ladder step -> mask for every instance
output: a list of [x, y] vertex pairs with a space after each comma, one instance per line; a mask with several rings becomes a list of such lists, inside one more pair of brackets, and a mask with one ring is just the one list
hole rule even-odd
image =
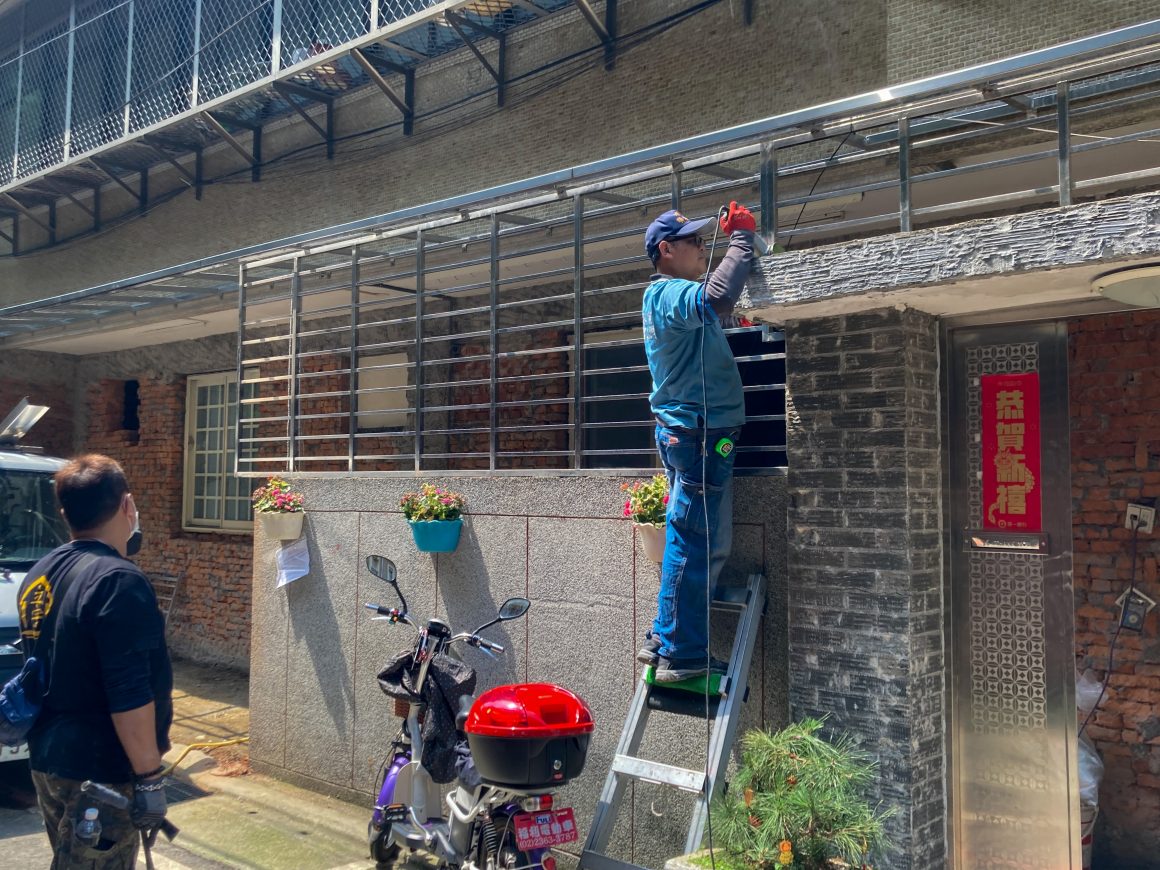
[[[663, 684], [653, 684], [646, 700], [647, 709], [700, 718], [705, 718], [706, 708], [704, 696], [687, 691], [666, 689]], [[716, 717], [718, 708], [722, 699], [719, 695], [711, 695], [709, 699], [708, 713], [711, 718]]]
[[583, 850], [578, 866], [579, 870], [649, 870], [643, 866], [617, 860], [600, 853], [588, 850]]
[[719, 586], [715, 591], [710, 607], [715, 610], [732, 611], [743, 611], [748, 604], [750, 595], [750, 590], [748, 586]]
[[616, 755], [612, 765], [612, 771], [644, 781], [673, 786], [682, 790], [698, 794], [704, 789], [705, 771], [696, 771], [625, 755]]

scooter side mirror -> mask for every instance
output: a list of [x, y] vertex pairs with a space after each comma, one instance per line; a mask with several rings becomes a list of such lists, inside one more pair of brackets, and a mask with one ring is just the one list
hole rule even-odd
[[478, 627], [474, 633], [478, 634], [485, 629], [499, 622], [516, 619], [524, 615], [530, 607], [530, 602], [527, 598], [517, 597], [506, 600], [500, 608], [497, 617]]
[[397, 576], [397, 570], [395, 565], [389, 558], [378, 555], [370, 555], [366, 557], [366, 567], [373, 575], [393, 585], [396, 584]]
[[368, 555], [366, 559], [366, 566], [370, 573], [392, 585], [402, 604], [403, 613], [408, 612], [407, 603], [397, 583], [397, 570], [395, 564], [389, 558], [379, 555]]
[[530, 607], [530, 602], [527, 598], [516, 597], [514, 598], [509, 598], [501, 607], [498, 614], [498, 620], [503, 621], [516, 619], [524, 615]]

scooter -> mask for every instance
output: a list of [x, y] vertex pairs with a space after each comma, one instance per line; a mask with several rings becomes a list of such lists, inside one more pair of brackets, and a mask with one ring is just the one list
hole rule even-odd
[[[392, 586], [402, 606], [365, 605], [380, 620], [410, 626], [416, 633], [416, 641], [379, 675], [381, 688], [396, 700], [396, 713], [406, 712], [404, 723], [381, 770], [377, 797], [368, 829], [370, 856], [381, 867], [393, 865], [404, 848], [426, 852], [437, 860], [439, 867], [476, 870], [555, 870], [556, 862], [549, 849], [578, 839], [573, 809], [553, 806], [553, 791], [581, 773], [594, 723], [589, 708], [580, 698], [562, 687], [544, 683], [499, 686], [473, 698], [469, 692], [454, 700], [457, 743], [453, 751], [441, 740], [438, 758], [424, 743], [424, 723], [447, 710], [431, 710], [431, 699], [446, 708], [447, 669], [465, 678], [465, 685], [474, 686], [474, 670], [447, 655], [453, 644], [462, 643], [490, 654], [503, 654], [504, 647], [480, 636], [490, 626], [524, 616], [531, 604], [526, 598], [508, 598], [495, 618], [471, 632], [453, 633], [447, 622], [433, 617], [421, 626], [410, 614], [392, 560], [374, 555], [366, 557], [367, 570]], [[454, 767], [456, 780], [445, 797], [430, 770], [445, 772]]]

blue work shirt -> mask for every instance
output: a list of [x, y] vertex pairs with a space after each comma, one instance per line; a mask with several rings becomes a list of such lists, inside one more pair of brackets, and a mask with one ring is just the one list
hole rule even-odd
[[[652, 413], [663, 426], [696, 429], [705, 424], [709, 429], [740, 428], [745, 422], [744, 394], [737, 365], [716, 312], [703, 302], [703, 283], [655, 274], [643, 296], [642, 312], [645, 349], [653, 382], [650, 402]], [[706, 398], [708, 406], [707, 424], [701, 409]], [[702, 378], [702, 346], [704, 350], [704, 382]]]

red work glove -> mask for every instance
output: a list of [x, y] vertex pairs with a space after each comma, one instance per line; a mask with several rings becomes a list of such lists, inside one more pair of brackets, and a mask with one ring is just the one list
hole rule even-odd
[[727, 214], [721, 217], [719, 223], [721, 230], [727, 234], [740, 230], [752, 232], [756, 231], [756, 221], [752, 213], [744, 206], [731, 200]]

